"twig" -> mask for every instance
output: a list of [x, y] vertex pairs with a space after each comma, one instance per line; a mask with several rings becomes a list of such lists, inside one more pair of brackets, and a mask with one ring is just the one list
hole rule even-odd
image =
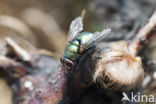
[[20, 56], [20, 59], [21, 57], [23, 61], [30, 61], [31, 60], [31, 56], [30, 55], [27, 51], [23, 49], [18, 45], [10, 38], [8, 38], [10, 37], [6, 38], [6, 40], [8, 44], [13, 50], [13, 52], [14, 50], [16, 54]]
[[150, 18], [148, 23], [143, 27], [142, 27], [130, 44], [129, 48], [131, 53], [135, 56], [137, 53], [143, 46], [146, 40], [147, 41], [151, 36], [152, 35], [154, 34], [152, 33], [153, 34], [150, 33], [154, 30], [156, 32], [155, 28], [156, 30], [156, 11], [155, 11], [151, 18]]

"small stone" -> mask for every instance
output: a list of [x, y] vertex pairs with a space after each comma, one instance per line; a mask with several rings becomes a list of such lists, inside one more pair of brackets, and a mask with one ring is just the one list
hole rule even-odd
[[30, 90], [33, 90], [34, 88], [31, 81], [27, 81], [24, 83], [24, 87]]

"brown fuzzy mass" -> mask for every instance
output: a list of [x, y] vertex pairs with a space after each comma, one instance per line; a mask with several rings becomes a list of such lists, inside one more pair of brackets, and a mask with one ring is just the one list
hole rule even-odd
[[103, 57], [102, 58], [98, 60], [96, 66], [95, 70], [96, 70], [93, 76], [93, 78], [96, 83], [100, 83], [101, 85], [102, 86], [106, 88], [121, 89], [123, 90], [133, 88], [140, 83], [141, 80], [143, 79], [144, 73], [142, 66], [142, 63], [140, 58], [132, 55], [131, 54], [128, 50], [128, 46], [126, 42], [122, 41], [118, 42], [110, 43], [110, 46], [111, 50], [109, 51], [104, 52], [99, 55], [99, 57]]

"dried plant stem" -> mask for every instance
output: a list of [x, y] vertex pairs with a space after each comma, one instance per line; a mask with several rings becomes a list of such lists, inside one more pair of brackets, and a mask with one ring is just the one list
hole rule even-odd
[[150, 18], [148, 23], [143, 27], [141, 28], [139, 32], [138, 32], [136, 36], [132, 41], [129, 46], [129, 49], [132, 55], [133, 54], [135, 56], [139, 50], [143, 47], [143, 45], [145, 42], [146, 41], [151, 37], [151, 35], [155, 34], [151, 32], [154, 30], [156, 34], [156, 11], [155, 11], [151, 18]]

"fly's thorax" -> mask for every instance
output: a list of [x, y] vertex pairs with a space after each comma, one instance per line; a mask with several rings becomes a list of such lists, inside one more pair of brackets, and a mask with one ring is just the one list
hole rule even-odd
[[90, 43], [92, 39], [93, 35], [92, 33], [88, 32], [83, 32], [79, 34], [77, 38], [77, 40], [81, 41], [80, 42], [80, 44], [84, 45]]
[[80, 43], [79, 48], [79, 52], [80, 54], [84, 52], [85, 50], [86, 49], [87, 49], [86, 45], [91, 43], [92, 41], [93, 34], [89, 32], [84, 32], [80, 34], [79, 34], [77, 38], [77, 39]]

